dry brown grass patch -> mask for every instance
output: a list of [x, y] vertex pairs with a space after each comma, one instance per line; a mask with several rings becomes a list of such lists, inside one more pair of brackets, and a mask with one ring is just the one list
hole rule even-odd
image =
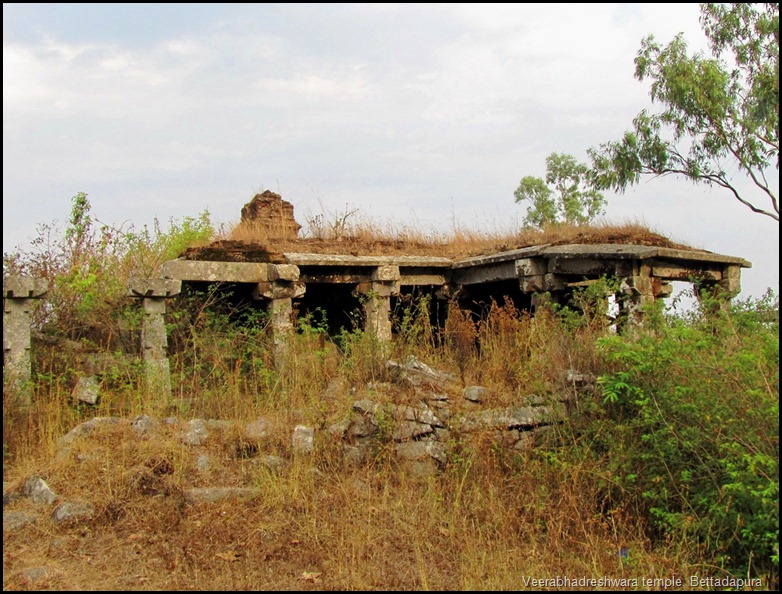
[[365, 255], [405, 255], [442, 256], [456, 259], [540, 245], [584, 244], [627, 244], [692, 249], [687, 245], [673, 241], [668, 237], [640, 222], [634, 221], [619, 223], [600, 222], [587, 225], [552, 225], [542, 229], [509, 229], [497, 228], [490, 230], [469, 229], [456, 226], [450, 230], [422, 229], [390, 223], [378, 223], [365, 219], [347, 220], [330, 225], [306, 226], [298, 239], [283, 239], [270, 237], [268, 231], [245, 221], [223, 231], [221, 237], [209, 246], [196, 246], [186, 251], [185, 257], [192, 259], [204, 259], [246, 261], [280, 261], [283, 253], [294, 252]]

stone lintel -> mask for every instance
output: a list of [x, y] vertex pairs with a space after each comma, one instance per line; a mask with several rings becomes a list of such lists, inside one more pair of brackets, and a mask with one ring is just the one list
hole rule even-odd
[[[223, 262], [188, 260], [171, 260], [161, 264], [160, 270], [161, 276], [185, 281], [255, 283], [273, 280], [271, 271], [276, 265], [267, 263], [247, 262]], [[292, 270], [287, 270], [281, 274], [290, 274]]]
[[447, 281], [444, 274], [402, 274], [399, 281], [400, 285], [409, 286], [441, 286], [445, 285]]
[[48, 290], [48, 285], [43, 278], [15, 275], [10, 275], [3, 278], [3, 299], [22, 299], [39, 298], [43, 297]]
[[[668, 280], [678, 280], [691, 281], [698, 280], [717, 281], [722, 280], [722, 271], [720, 267], [713, 268], [709, 268], [701, 266], [692, 267], [688, 267], [684, 265], [678, 266], [667, 263], [655, 263], [652, 264], [652, 276], [655, 277]], [[736, 270], [740, 270], [738, 266], [734, 266]]]
[[564, 259], [595, 259], [599, 260], [636, 259], [646, 259], [654, 257], [659, 253], [660, 248], [647, 246], [628, 244], [567, 244], [547, 247], [542, 253], [545, 257]]
[[363, 274], [351, 272], [347, 273], [336, 273], [318, 274], [317, 272], [307, 271], [301, 275], [299, 280], [307, 284], [357, 284], [367, 282], [371, 282], [371, 276], [369, 273]]
[[490, 282], [514, 279], [518, 277], [516, 270], [516, 265], [515, 260], [504, 261], [496, 262], [470, 268], [461, 268], [452, 270], [452, 282], [461, 285], [469, 285]]
[[[315, 271], [309, 270], [302, 274], [299, 280], [307, 284], [352, 284], [371, 283], [373, 279], [369, 271], [363, 274], [354, 272], [344, 273], [337, 273], [319, 274]], [[400, 272], [399, 284], [406, 286], [441, 286], [447, 283], [447, 276], [443, 273], [432, 273], [428, 272], [420, 273], [413, 272], [407, 268], [404, 272]]]
[[490, 255], [473, 257], [454, 262], [453, 269], [470, 268], [516, 260], [535, 257], [543, 254], [550, 244], [539, 245], [513, 250], [498, 253]]
[[615, 259], [626, 259], [645, 260], [656, 259], [665, 260], [687, 267], [696, 267], [700, 264], [707, 263], [714, 263], [720, 265], [736, 265], [742, 268], [751, 268], [751, 263], [741, 258], [714, 253], [701, 250], [646, 246], [627, 244], [571, 244], [567, 245], [548, 246], [541, 250], [540, 255], [548, 257], [572, 258]]
[[128, 281], [128, 294], [133, 297], [142, 298], [164, 298], [176, 296], [181, 292], [181, 280], [169, 278], [130, 278]]
[[604, 275], [621, 275], [629, 273], [629, 264], [627, 260], [574, 258], [568, 258], [554, 257], [549, 260], [548, 265], [548, 270], [550, 273], [561, 274], [585, 276], [585, 277], [594, 276], [598, 277]]
[[661, 259], [681, 261], [686, 266], [692, 266], [696, 263], [714, 263], [725, 266], [734, 265], [740, 268], [751, 268], [752, 264], [748, 261], [742, 258], [698, 250], [688, 250], [669, 248], [657, 248], [657, 257]]
[[574, 244], [554, 246], [547, 244], [485, 256], [469, 258], [455, 262], [454, 269], [469, 268], [510, 260], [535, 259], [584, 260], [611, 261], [662, 259], [667, 260], [674, 266], [680, 263], [686, 267], [696, 267], [700, 264], [735, 265], [745, 268], [751, 267], [751, 263], [741, 258], [697, 250], [668, 248], [627, 244]]
[[[651, 280], [651, 286], [652, 292], [655, 298], [662, 297], [668, 297], [672, 294], [673, 286], [668, 281], [653, 277]], [[586, 280], [567, 282], [564, 284], [569, 288], [582, 288], [591, 286], [600, 282], [600, 279], [586, 279]]]

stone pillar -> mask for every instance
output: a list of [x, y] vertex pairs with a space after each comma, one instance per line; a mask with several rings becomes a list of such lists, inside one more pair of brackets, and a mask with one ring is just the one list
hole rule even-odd
[[730, 299], [738, 295], [741, 290], [741, 267], [737, 265], [730, 265], [723, 268], [722, 279], [718, 284], [723, 295]]
[[699, 280], [693, 284], [694, 291], [698, 299], [702, 304], [704, 298], [710, 299], [715, 305], [714, 310], [726, 309], [731, 299], [740, 293], [741, 289], [740, 281], [741, 271], [741, 267], [737, 265], [728, 265], [723, 268], [720, 280]]
[[558, 295], [544, 292], [536, 292], [531, 295], [530, 302], [530, 314], [535, 315], [542, 308], [547, 305], [550, 309], [553, 304], [558, 304], [560, 300]]
[[274, 346], [274, 356], [275, 364], [279, 369], [283, 369], [286, 358], [287, 349], [293, 329], [292, 316], [292, 299], [300, 297], [305, 294], [306, 286], [298, 280], [300, 273], [298, 266], [286, 264], [269, 265], [269, 280], [257, 284], [253, 292], [254, 299], [263, 299], [267, 301], [270, 324], [270, 329]]
[[44, 279], [14, 275], [3, 279], [4, 310], [3, 321], [4, 365], [4, 388], [6, 384], [13, 392], [15, 402], [24, 408], [30, 406], [32, 400], [31, 363], [30, 351], [31, 345], [31, 318], [32, 300], [42, 298], [49, 289]]
[[399, 294], [401, 274], [398, 266], [379, 266], [373, 271], [370, 283], [362, 283], [357, 287], [357, 291], [365, 295], [364, 309], [365, 317], [365, 330], [382, 342], [390, 342], [392, 335], [392, 326], [390, 318], [390, 296]]
[[641, 262], [633, 262], [631, 274], [624, 277], [620, 284], [620, 291], [616, 296], [619, 307], [619, 316], [623, 321], [625, 326], [629, 328], [642, 326], [644, 321], [644, 308], [654, 303], [656, 286], [659, 285], [659, 291], [661, 296], [667, 292], [669, 295], [668, 284], [663, 291], [662, 285], [651, 278], [651, 265]]
[[128, 282], [128, 291], [130, 296], [142, 300], [144, 315], [142, 330], [142, 358], [145, 370], [145, 379], [148, 390], [162, 391], [168, 398], [171, 394], [170, 368], [167, 350], [168, 343], [164, 317], [166, 310], [166, 299], [176, 296], [181, 290], [181, 281], [175, 279], [153, 278], [131, 278]]
[[565, 280], [561, 275], [548, 272], [549, 265], [546, 259], [539, 257], [523, 258], [515, 261], [516, 274], [522, 294], [531, 294], [531, 313], [534, 313], [543, 303], [559, 303], [566, 286]]

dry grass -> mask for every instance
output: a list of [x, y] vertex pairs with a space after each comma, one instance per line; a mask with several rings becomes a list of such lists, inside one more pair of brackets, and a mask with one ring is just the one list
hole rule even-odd
[[[29, 461], [13, 473], [19, 480], [35, 470], [65, 499], [96, 502], [96, 518], [70, 525], [58, 525], [46, 516], [21, 531], [4, 531], [4, 589], [111, 590], [263, 590], [312, 589], [319, 590], [522, 589], [525, 577], [629, 577], [685, 574], [685, 565], [650, 552], [637, 527], [621, 518], [596, 516], [596, 490], [587, 467], [568, 472], [552, 470], [542, 458], [505, 461], [486, 442], [462, 443], [461, 456], [443, 474], [424, 480], [411, 477], [382, 453], [372, 465], [360, 468], [345, 467], [330, 455], [330, 443], [323, 441], [311, 460], [297, 458], [280, 476], [232, 455], [235, 444], [229, 433], [194, 453], [168, 432], [153, 440], [141, 440], [124, 427], [101, 430], [54, 463], [49, 456]], [[216, 484], [257, 487], [258, 495], [249, 501], [185, 504], [183, 489]], [[25, 568], [46, 566], [51, 577], [33, 584], [25, 580]], [[207, 454], [215, 467], [205, 472], [197, 468], [197, 456]], [[33, 504], [22, 503], [13, 508], [38, 513]], [[622, 545], [631, 552], [628, 561], [616, 555]]]
[[580, 226], [561, 224], [540, 230], [496, 228], [488, 231], [472, 230], [457, 226], [447, 231], [432, 229], [428, 230], [390, 223], [378, 223], [365, 219], [347, 218], [327, 225], [316, 217], [310, 219], [298, 239], [281, 239], [270, 236], [268, 231], [256, 225], [244, 222], [224, 229], [215, 243], [205, 248], [201, 246], [188, 250], [188, 257], [195, 259], [219, 258], [220, 252], [281, 254], [287, 252], [327, 253], [362, 255], [429, 255], [460, 258], [540, 245], [617, 243], [694, 249], [689, 246], [675, 242], [659, 232], [638, 221], [615, 224], [606, 222]]
[[[358, 334], [340, 348], [311, 331], [296, 335], [284, 374], [252, 374], [237, 364], [228, 341], [201, 334], [198, 356], [205, 370], [220, 381], [209, 381], [184, 367], [193, 361], [173, 358], [178, 397], [173, 403], [133, 386], [109, 390], [94, 410], [75, 408], [63, 383], [39, 385], [33, 409], [19, 415], [4, 406], [4, 442], [12, 454], [4, 463], [4, 479], [18, 485], [34, 474], [43, 477], [64, 500], [91, 501], [97, 509], [92, 519], [60, 525], [29, 500], [15, 501], [10, 509], [37, 514], [38, 521], [20, 530], [4, 530], [4, 590], [320, 590], [531, 589], [529, 578], [654, 578], [689, 575], [693, 570], [684, 551], [652, 549], [637, 518], [624, 509], [607, 509], [597, 477], [602, 471], [599, 460], [572, 460], [565, 465], [553, 449], [514, 454], [497, 446], [490, 432], [452, 437], [450, 461], [439, 474], [420, 478], [396, 462], [391, 444], [380, 447], [367, 465], [355, 466], [342, 459], [340, 439], [324, 429], [348, 416], [355, 399], [366, 398], [397, 403], [411, 402], [415, 395], [401, 387], [372, 388], [374, 381], [389, 387], [383, 361], [410, 353], [410, 344], [395, 343], [390, 351], [379, 349], [369, 337]], [[414, 351], [438, 368], [494, 388], [488, 407], [505, 406], [540, 388], [565, 390], [559, 371], [578, 361], [588, 366], [589, 355], [575, 355], [574, 340], [558, 323], [542, 314], [532, 320], [507, 306], [495, 308], [489, 318], [467, 328], [465, 320], [448, 327], [453, 336], [442, 349]], [[97, 416], [117, 415], [128, 419], [141, 412], [160, 418], [175, 413], [181, 420], [177, 426], [165, 426], [153, 437], [139, 437], [125, 424], [102, 428], [63, 451], [56, 440], [79, 422]], [[278, 455], [291, 461], [281, 473], [271, 472], [247, 452], [239, 426], [260, 416], [268, 422], [268, 435], [253, 444], [252, 453]], [[244, 486], [258, 489], [252, 500], [188, 504], [183, 496], [188, 488], [209, 486]], [[234, 422], [197, 449], [183, 444], [179, 437], [186, 418], [218, 418]], [[291, 427], [302, 422], [319, 429], [312, 456], [296, 455], [291, 449]], [[600, 330], [586, 327], [578, 339], [587, 352]], [[253, 347], [259, 366], [271, 346], [259, 338]], [[45, 576], [31, 579], [29, 569], [46, 567]], [[454, 415], [468, 405], [454, 397]], [[479, 351], [470, 345], [477, 335], [485, 342]]]

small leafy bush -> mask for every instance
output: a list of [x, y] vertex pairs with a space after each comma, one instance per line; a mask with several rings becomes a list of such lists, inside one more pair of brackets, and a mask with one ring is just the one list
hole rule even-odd
[[675, 542], [696, 544], [722, 568], [745, 575], [752, 570], [767, 574], [778, 570], [779, 504], [778, 405], [778, 300], [769, 295], [759, 301], [739, 303], [723, 312], [706, 307], [704, 315], [655, 324], [654, 331], [630, 336], [609, 336], [597, 341], [609, 371], [599, 378], [602, 398], [590, 432], [603, 436], [591, 443], [602, 449], [614, 499], [629, 499], [631, 506], [647, 517], [653, 536]]

